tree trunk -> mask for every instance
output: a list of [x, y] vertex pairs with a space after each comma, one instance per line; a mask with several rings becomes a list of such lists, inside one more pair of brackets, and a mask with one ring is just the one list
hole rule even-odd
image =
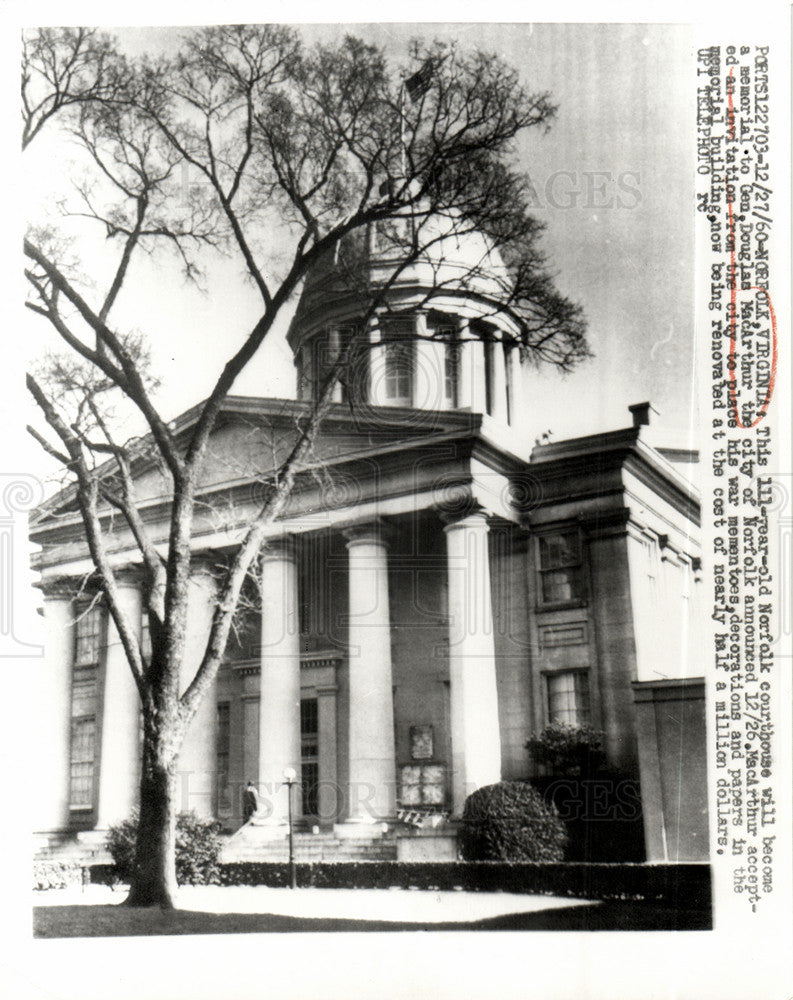
[[165, 909], [173, 909], [176, 886], [175, 857], [175, 819], [176, 757], [172, 754], [164, 755], [164, 734], [147, 731], [144, 742], [144, 753], [141, 777], [139, 819], [130, 892], [124, 904], [133, 907], [158, 906]]

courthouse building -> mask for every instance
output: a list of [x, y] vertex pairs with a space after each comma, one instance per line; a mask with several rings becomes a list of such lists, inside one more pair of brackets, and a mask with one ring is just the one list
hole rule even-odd
[[[389, 312], [361, 327], [365, 303], [335, 283], [333, 266], [319, 267], [306, 283], [288, 336], [297, 369], [297, 399], [228, 397], [213, 434], [196, 516], [185, 680], [196, 669], [213, 610], [215, 567], [261, 497], [261, 481], [292, 446], [297, 418], [307, 415], [331, 354], [352, 335], [365, 341], [335, 398], [283, 515], [271, 526], [258, 583], [249, 591], [212, 692], [199, 710], [180, 757], [180, 807], [221, 818], [230, 831], [242, 824], [242, 790], [249, 779], [260, 788], [262, 826], [284, 817], [284, 768], [296, 769], [295, 811], [308, 829], [396, 828], [407, 812], [457, 817], [469, 792], [494, 781], [532, 776], [526, 740], [552, 721], [600, 729], [609, 769], [640, 782], [647, 858], [700, 859], [707, 856], [703, 670], [690, 641], [700, 585], [699, 502], [689, 474], [696, 456], [683, 449], [653, 447], [656, 414], [647, 402], [630, 407], [623, 429], [564, 440], [534, 440], [553, 418], [535, 413], [512, 318], [492, 305], [503, 276], [492, 257], [464, 289], [438, 294], [438, 263], [407, 268], [389, 294]], [[100, 602], [89, 604], [84, 583], [92, 568], [74, 495], [67, 488], [40, 507], [31, 522], [46, 625], [46, 684], [37, 718], [47, 767], [37, 776], [37, 832], [61, 837], [105, 830], [135, 809], [141, 744], [139, 699], [114, 628]], [[167, 539], [168, 490], [155, 464], [142, 458], [135, 471], [144, 519], [155, 540]], [[122, 525], [107, 523], [126, 607], [146, 638], [134, 544]], [[443, 268], [465, 270], [484, 245], [471, 240], [443, 259]], [[173, 432], [186, 435], [197, 415], [195, 408], [176, 420]]]

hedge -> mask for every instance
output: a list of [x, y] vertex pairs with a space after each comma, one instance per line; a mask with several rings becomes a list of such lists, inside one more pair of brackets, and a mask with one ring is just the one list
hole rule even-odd
[[[298, 887], [333, 888], [396, 888], [438, 891], [499, 891], [596, 899], [634, 899], [664, 901], [685, 909], [698, 909], [711, 906], [711, 869], [706, 863], [666, 864], [619, 864], [552, 862], [528, 863], [486, 862], [414, 862], [374, 861], [328, 862], [298, 863], [296, 867]], [[254, 886], [285, 887], [290, 884], [289, 865], [281, 862], [238, 862], [220, 864], [220, 884], [224, 886]], [[92, 865], [89, 878], [92, 883], [115, 884], [115, 870], [113, 865]]]
[[33, 875], [33, 886], [34, 890], [60, 889], [83, 884], [84, 874], [84, 868], [76, 861], [38, 860], [34, 862]]

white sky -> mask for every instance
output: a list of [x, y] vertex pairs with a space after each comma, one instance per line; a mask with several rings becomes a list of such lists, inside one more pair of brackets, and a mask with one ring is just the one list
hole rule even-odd
[[[517, 151], [521, 167], [530, 174], [537, 197], [536, 215], [548, 226], [543, 243], [561, 291], [584, 306], [594, 358], [567, 378], [545, 369], [534, 378], [537, 420], [530, 433], [551, 428], [556, 439], [629, 425], [628, 405], [649, 398], [660, 412], [671, 442], [687, 443], [693, 380], [693, 112], [688, 29], [682, 25], [452, 24], [301, 25], [306, 41], [326, 40], [351, 31], [386, 47], [399, 61], [412, 37], [456, 39], [460, 46], [496, 51], [516, 67], [530, 90], [548, 90], [560, 110], [549, 133], [527, 132]], [[118, 327], [140, 328], [149, 338], [163, 385], [158, 398], [165, 417], [173, 417], [206, 395], [222, 363], [257, 318], [257, 296], [236, 262], [217, 261], [209, 271], [207, 295], [185, 285], [167, 257], [139, 262], [112, 315]], [[293, 396], [294, 370], [284, 337], [290, 315], [286, 313], [234, 389], [235, 394]], [[25, 174], [30, 217], [36, 217], [41, 203], [64, 189], [72, 150], [51, 135], [26, 154]], [[129, 53], [160, 53], [178, 43], [179, 29], [131, 28], [115, 30]], [[41, 322], [31, 317], [30, 342], [34, 357], [45, 344]], [[101, 256], [86, 267], [98, 275], [104, 270]]]

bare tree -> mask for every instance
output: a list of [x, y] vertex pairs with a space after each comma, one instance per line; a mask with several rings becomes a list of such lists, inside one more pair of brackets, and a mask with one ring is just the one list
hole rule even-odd
[[[144, 722], [139, 831], [130, 905], [174, 905], [174, 771], [185, 733], [219, 669], [245, 580], [306, 461], [338, 379], [347, 380], [362, 339], [351, 338], [326, 367], [313, 405], [298, 423], [288, 455], [265, 474], [261, 506], [243, 529], [221, 572], [209, 639], [185, 689], [181, 691], [193, 528], [202, 473], [215, 423], [228, 394], [311, 269], [327, 267], [362, 299], [363, 326], [389, 307], [389, 290], [405, 268], [420, 260], [436, 265], [438, 278], [426, 294], [463, 294], [480, 269], [492, 277], [491, 254], [500, 254], [506, 265], [489, 307], [512, 317], [524, 356], [568, 369], [588, 354], [580, 310], [556, 292], [537, 245], [541, 228], [528, 212], [527, 183], [511, 165], [511, 142], [526, 128], [546, 128], [555, 112], [546, 95], [525, 92], [514, 71], [496, 57], [416, 42], [401, 76], [382, 51], [355, 38], [305, 50], [297, 33], [284, 26], [209, 27], [188, 32], [176, 58], [125, 60], [112, 41], [86, 30], [50, 29], [34, 32], [26, 40], [23, 82], [26, 145], [49, 119], [70, 133], [89, 165], [77, 188], [80, 205], [64, 221], [89, 219], [100, 227], [114, 253], [112, 273], [103, 292], [88, 284], [73, 266], [81, 255], [50, 232], [31, 232], [25, 242], [30, 309], [48, 324], [70, 355], [27, 379], [47, 428], [29, 428], [35, 438], [72, 476], [98, 586], [118, 632], [140, 695]], [[175, 432], [156, 408], [144, 343], [116, 326], [113, 311], [136, 256], [163, 248], [174, 250], [185, 276], [194, 281], [220, 251], [240, 261], [259, 298], [259, 318], [227, 359], [187, 432]], [[136, 627], [123, 610], [109, 541], [120, 516], [140, 552], [151, 654], [144, 657]], [[136, 468], [154, 458], [166, 472], [171, 497], [168, 543], [153, 542], [136, 497]], [[484, 233], [488, 250], [462, 279], [444, 276], [443, 257], [449, 238]], [[119, 439], [111, 398], [138, 412], [147, 427], [144, 438]], [[397, 250], [372, 267], [371, 234], [375, 231]], [[185, 164], [201, 182], [183, 191], [181, 171]], [[31, 99], [32, 79], [46, 85]]]

